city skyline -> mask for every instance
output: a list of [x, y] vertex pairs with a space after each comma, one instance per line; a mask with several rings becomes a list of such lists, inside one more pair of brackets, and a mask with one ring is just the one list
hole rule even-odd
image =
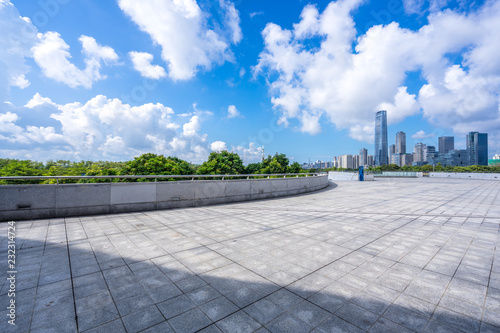
[[90, 0], [83, 2], [62, 0], [22, 1], [0, 0], [1, 35], [6, 37], [0, 41], [0, 157], [5, 158], [25, 158], [41, 161], [52, 159], [125, 161], [146, 152], [174, 156], [196, 163], [206, 160], [210, 152], [226, 149], [239, 154], [247, 164], [260, 160], [261, 151], [285, 153], [294, 162], [323, 159], [368, 147], [372, 151], [375, 134], [372, 118], [378, 110], [388, 110], [388, 137], [392, 138], [400, 128], [406, 133], [407, 150], [418, 142], [436, 146], [437, 137], [455, 136], [457, 149], [466, 149], [465, 135], [471, 130], [489, 134], [489, 158], [500, 152], [500, 117], [499, 113], [500, 64], [495, 47], [500, 29], [500, 3], [496, 1], [454, 2], [430, 2], [406, 0], [391, 2], [350, 0], [302, 2], [298, 0], [286, 3], [257, 1], [152, 0], [143, 6], [131, 0], [102, 1]]

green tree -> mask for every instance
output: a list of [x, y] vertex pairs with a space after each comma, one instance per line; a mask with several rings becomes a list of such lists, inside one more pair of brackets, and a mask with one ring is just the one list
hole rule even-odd
[[259, 173], [266, 174], [283, 173], [287, 173], [289, 161], [285, 154], [280, 154], [276, 153], [274, 156], [268, 155], [268, 157], [260, 164], [262, 164], [261, 169]]
[[215, 175], [220, 174], [220, 175], [227, 174], [240, 174], [245, 173], [245, 168], [241, 159], [238, 154], [225, 151], [215, 152], [210, 153], [208, 160], [201, 165], [198, 170], [198, 174], [206, 175], [213, 174]]
[[187, 162], [176, 157], [167, 157], [150, 153], [147, 153], [133, 159], [135, 160], [127, 162], [122, 170], [122, 174], [127, 175], [188, 175], [193, 173], [193, 167]]
[[425, 165], [421, 167], [422, 172], [432, 172], [433, 170], [433, 166], [428, 164]]
[[288, 173], [300, 173], [302, 169], [301, 165], [297, 162], [293, 162], [288, 168]]
[[380, 166], [381, 171], [399, 171], [400, 169], [400, 167], [396, 164], [387, 164], [389, 165], [384, 165]]
[[435, 167], [435, 171], [437, 172], [441, 172], [443, 171], [443, 167], [441, 163], [437, 163]]
[[248, 174], [258, 174], [262, 168], [262, 165], [259, 161], [259, 163], [252, 163], [247, 165], [245, 169], [245, 173]]

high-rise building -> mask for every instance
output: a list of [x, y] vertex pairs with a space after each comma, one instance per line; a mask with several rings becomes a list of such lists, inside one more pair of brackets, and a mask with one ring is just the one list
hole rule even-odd
[[389, 155], [390, 159], [390, 164], [395, 164], [399, 166], [401, 166], [401, 154], [392, 153]]
[[454, 150], [454, 137], [447, 136], [445, 137], [439, 137], [438, 142], [438, 146], [439, 152], [440, 154], [449, 152], [450, 150]]
[[426, 155], [425, 151], [427, 150], [426, 147], [426, 145], [422, 143], [417, 143], [414, 147], [413, 161], [416, 162], [424, 162], [426, 159]]
[[469, 154], [469, 161], [470, 165], [488, 165], [488, 144], [487, 133], [470, 132], [466, 137], [467, 145], [467, 150]]
[[401, 168], [403, 166], [412, 165], [413, 161], [413, 154], [399, 154], [400, 156], [400, 164]]
[[425, 157], [425, 161], [428, 161], [429, 157], [434, 158], [436, 153], [436, 151], [435, 146], [427, 146], [426, 148]]
[[393, 144], [389, 146], [389, 156], [396, 153], [396, 145]]
[[370, 166], [374, 166], [374, 156], [372, 155], [368, 155], [367, 158], [367, 165]]
[[375, 155], [374, 157], [376, 166], [384, 165], [388, 164], [388, 153], [387, 130], [387, 111], [381, 110], [376, 113], [375, 124]]
[[359, 160], [360, 162], [359, 155], [353, 155], [353, 169], [358, 169], [360, 165]]
[[396, 137], [395, 153], [402, 154], [406, 154], [406, 135], [404, 132], [400, 131], [401, 132], [397, 132]]
[[349, 169], [353, 169], [353, 156], [351, 155], [343, 155], [339, 157], [340, 162], [339, 165], [340, 168]]
[[366, 147], [359, 150], [359, 165], [362, 166], [368, 166], [367, 156], [368, 156]]

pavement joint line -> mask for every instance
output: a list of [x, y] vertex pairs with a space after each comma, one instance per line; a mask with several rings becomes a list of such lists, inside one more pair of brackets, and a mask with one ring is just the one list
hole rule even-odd
[[75, 290], [73, 277], [71, 261], [70, 246], [69, 242], [68, 241], [68, 230], [66, 224], [67, 223], [64, 223], [66, 236], [66, 247], [68, 256], [69, 268], [71, 284], [73, 303], [75, 318], [76, 327], [76, 331], [79, 332], [79, 326], [77, 309], [76, 304]]

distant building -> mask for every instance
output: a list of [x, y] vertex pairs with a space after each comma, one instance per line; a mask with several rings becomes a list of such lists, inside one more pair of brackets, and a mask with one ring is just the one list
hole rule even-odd
[[467, 150], [469, 153], [469, 165], [488, 165], [488, 142], [487, 133], [470, 132], [466, 137], [467, 146]]
[[349, 169], [353, 169], [353, 156], [351, 155], [343, 155], [339, 157], [340, 159], [340, 168]]
[[438, 139], [438, 143], [439, 153], [446, 153], [452, 150], [454, 150], [454, 137], [447, 136], [445, 137], [439, 137]]
[[374, 158], [376, 166], [384, 165], [388, 164], [388, 153], [387, 130], [387, 111], [381, 110], [376, 113], [375, 124], [375, 152]]
[[413, 154], [400, 154], [401, 158], [400, 166], [411, 166], [413, 161]]
[[468, 150], [451, 150], [450, 152], [444, 153], [435, 154], [431, 159], [429, 155], [428, 162], [431, 165], [436, 165], [440, 162], [443, 167], [448, 166], [469, 166], [469, 154]]
[[415, 162], [423, 162], [427, 159], [426, 155], [427, 147], [425, 144], [421, 143], [417, 143], [414, 147], [413, 160]]
[[368, 155], [367, 158], [367, 164], [370, 168], [370, 166], [374, 166], [374, 156], [372, 155]]
[[397, 132], [396, 137], [395, 153], [402, 154], [406, 154], [406, 135], [404, 132], [400, 131], [401, 132]]
[[401, 166], [401, 154], [392, 153], [391, 155], [390, 153], [390, 164], [395, 164], [399, 166]]
[[425, 159], [425, 161], [428, 161], [429, 157], [434, 158], [436, 153], [436, 151], [435, 146], [426, 146]]
[[393, 154], [396, 154], [396, 146], [397, 145], [393, 144], [389, 146], [389, 156]]
[[368, 152], [366, 148], [361, 148], [359, 152], [359, 165], [362, 166], [368, 166], [368, 162], [367, 157], [368, 156], [367, 152]]

